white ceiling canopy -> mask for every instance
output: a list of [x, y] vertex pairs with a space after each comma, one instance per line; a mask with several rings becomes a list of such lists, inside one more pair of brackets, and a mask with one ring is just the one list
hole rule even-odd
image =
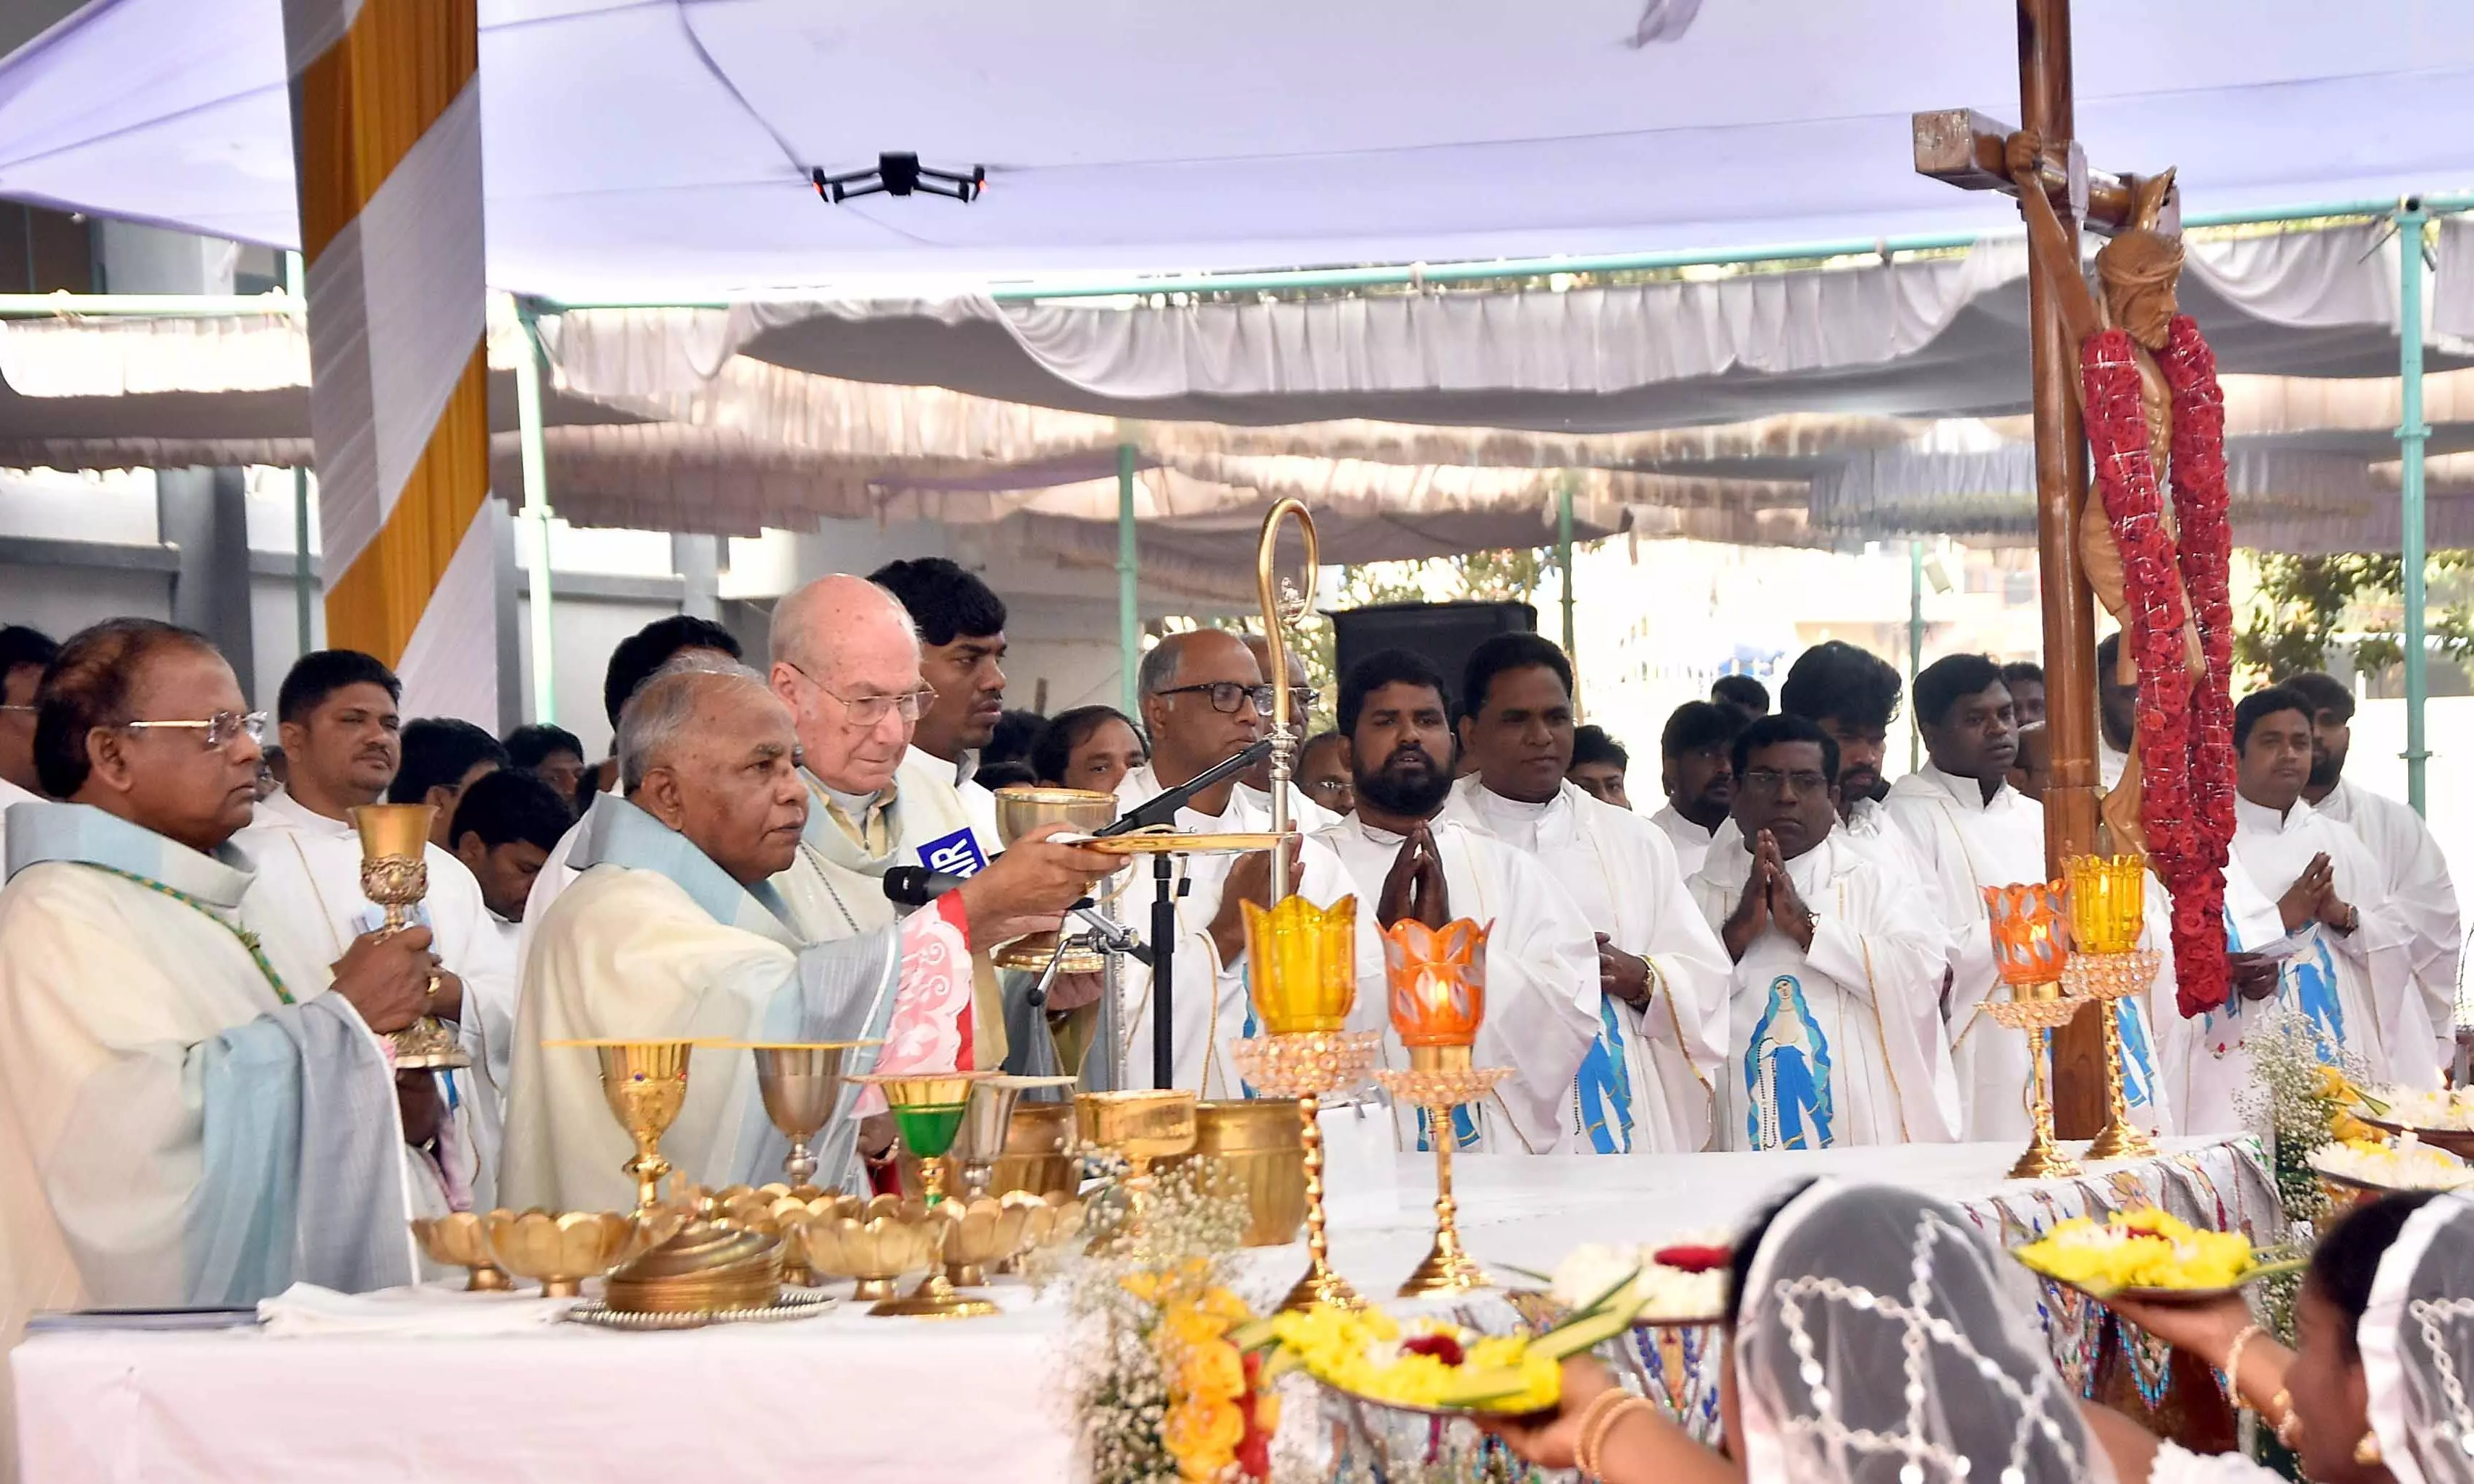
[[[1479, 0], [1269, 0], [1240, 8], [1076, 0], [1029, 7], [942, 0], [482, 0], [481, 77], [492, 283], [570, 300], [711, 299], [771, 289], [1101, 271], [1198, 270], [1748, 246], [2000, 230], [2016, 224], [2005, 202], [1923, 180], [1910, 170], [1909, 114], [1946, 106], [2015, 114], [2017, 65], [2011, 7], [1972, 0], [1576, 0], [1540, 8]], [[2078, 129], [2095, 164], [2122, 171], [2181, 165], [2190, 213], [2253, 209], [2474, 185], [2474, 8], [2454, 0], [2330, 5], [2324, 0], [2077, 0]], [[297, 242], [280, 0], [99, 0], [0, 64], [0, 194], [282, 246]], [[887, 151], [915, 151], [928, 165], [991, 170], [982, 201], [876, 196], [829, 207], [808, 186], [808, 171], [865, 168]]]

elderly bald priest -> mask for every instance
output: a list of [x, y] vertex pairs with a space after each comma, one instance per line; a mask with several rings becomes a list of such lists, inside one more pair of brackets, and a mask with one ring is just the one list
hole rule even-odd
[[[805, 943], [772, 880], [794, 863], [810, 808], [791, 715], [752, 670], [695, 668], [657, 675], [624, 708], [618, 737], [623, 798], [604, 799], [574, 857], [584, 873], [549, 908], [523, 969], [502, 1187], [509, 1205], [624, 1209], [635, 1191], [620, 1168], [633, 1150], [605, 1106], [592, 1051], [544, 1042], [601, 1038], [743, 1041], [882, 1041], [857, 1062], [920, 1071], [914, 1048], [956, 1046], [954, 1019], [971, 1015], [969, 942], [983, 927], [998, 937], [1020, 930], [1011, 922], [973, 923], [962, 892], [898, 922], [836, 941]], [[749, 1056], [714, 1047], [694, 1054], [684, 1108], [663, 1140], [664, 1153], [684, 1179], [711, 1185], [770, 1178], [788, 1148], [763, 1113]], [[820, 1181], [852, 1186], [855, 1127], [850, 1102], [819, 1141]], [[1060, 877], [1044, 911], [1059, 911], [1087, 887], [1087, 877]], [[1112, 863], [1091, 857], [1093, 876]]]

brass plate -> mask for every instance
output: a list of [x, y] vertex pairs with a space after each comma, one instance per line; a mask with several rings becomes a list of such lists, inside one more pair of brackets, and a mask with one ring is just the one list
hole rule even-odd
[[1267, 832], [1183, 833], [1179, 832], [1138, 833], [1085, 839], [1056, 838], [1055, 843], [1069, 843], [1100, 853], [1127, 856], [1171, 853], [1202, 854], [1265, 852], [1299, 836], [1294, 831], [1285, 834]]
[[587, 1300], [570, 1307], [563, 1317], [568, 1321], [608, 1328], [630, 1330], [672, 1330], [701, 1327], [715, 1324], [786, 1322], [814, 1317], [833, 1311], [841, 1302], [838, 1295], [822, 1289], [785, 1288], [770, 1304], [751, 1307], [661, 1312], [614, 1311], [599, 1300]]

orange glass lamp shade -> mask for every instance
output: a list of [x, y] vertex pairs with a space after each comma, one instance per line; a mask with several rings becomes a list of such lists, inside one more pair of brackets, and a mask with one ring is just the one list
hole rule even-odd
[[1983, 888], [1999, 975], [2014, 991], [2058, 983], [2070, 951], [2069, 888], [2064, 881]]
[[2146, 859], [2136, 854], [2111, 857], [2074, 856], [2065, 862], [2073, 937], [2080, 952], [2098, 955], [2125, 954], [2134, 951], [2144, 927]]
[[1262, 1029], [1273, 1035], [1343, 1031], [1355, 998], [1355, 897], [1345, 896], [1327, 908], [1319, 908], [1303, 896], [1292, 894], [1267, 911], [1250, 901], [1243, 903], [1251, 999]]
[[1486, 945], [1492, 924], [1483, 927], [1468, 919], [1454, 919], [1437, 930], [1406, 917], [1382, 930], [1392, 1023], [1405, 1047], [1468, 1047], [1473, 1043], [1485, 1012]]

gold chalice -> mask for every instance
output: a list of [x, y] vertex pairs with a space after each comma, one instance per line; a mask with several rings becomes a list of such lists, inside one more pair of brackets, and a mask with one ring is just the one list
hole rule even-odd
[[597, 1053], [605, 1100], [635, 1146], [636, 1154], [621, 1168], [638, 1181], [637, 1217], [647, 1217], [660, 1203], [660, 1183], [673, 1169], [659, 1154], [659, 1139], [681, 1111], [687, 1090], [689, 1058], [693, 1043], [686, 1040], [636, 1041], [621, 1039], [579, 1039], [544, 1042], [547, 1048], [590, 1047]]
[[[1083, 1145], [1111, 1150], [1127, 1161], [1128, 1168], [1120, 1184], [1126, 1204], [1125, 1232], [1139, 1229], [1153, 1195], [1152, 1162], [1192, 1153], [1198, 1134], [1197, 1097], [1192, 1091], [1176, 1088], [1078, 1093], [1076, 1103], [1079, 1134]], [[1110, 1235], [1105, 1229], [1092, 1244], [1097, 1251]]]
[[541, 1282], [545, 1298], [578, 1298], [582, 1279], [605, 1275], [632, 1255], [653, 1230], [629, 1217], [608, 1212], [551, 1212], [537, 1208], [517, 1212], [502, 1208], [490, 1212], [484, 1222], [491, 1254], [505, 1271]]
[[[392, 935], [410, 924], [410, 911], [424, 898], [427, 883], [425, 853], [436, 807], [425, 804], [370, 804], [349, 810], [362, 847], [361, 886], [365, 895], [385, 912], [383, 933]], [[464, 1068], [472, 1063], [455, 1036], [433, 1016], [424, 1015], [391, 1036], [395, 1065], [403, 1070]]]
[[1028, 1077], [1000, 1075], [982, 1080], [971, 1087], [961, 1127], [951, 1148], [955, 1158], [959, 1162], [965, 1196], [975, 1200], [990, 1193], [991, 1176], [999, 1160], [1007, 1151], [1017, 1108], [1024, 1092], [1072, 1087], [1078, 1080], [1071, 1076]]
[[[1113, 794], [1066, 788], [1017, 786], [994, 791], [999, 839], [1007, 848], [1023, 836], [1046, 825], [1062, 823], [1085, 835], [1115, 821], [1119, 811]], [[1058, 948], [1059, 934], [1052, 931], [1033, 934], [998, 948], [990, 959], [997, 967], [1036, 972], [1045, 970]], [[1098, 973], [1105, 966], [1103, 953], [1079, 937], [1067, 944], [1059, 969], [1063, 973]]]
[[[961, 1129], [975, 1084], [997, 1075], [981, 1071], [921, 1074], [880, 1074], [859, 1079], [884, 1092], [904, 1147], [919, 1159], [925, 1203], [933, 1210], [945, 1203], [943, 1156], [951, 1150]], [[922, 1317], [938, 1319], [980, 1317], [996, 1313], [995, 1305], [984, 1301], [959, 1298], [940, 1262], [912, 1293], [874, 1305], [871, 1315]]]
[[506, 1272], [497, 1264], [489, 1249], [483, 1215], [466, 1210], [438, 1218], [415, 1218], [410, 1225], [426, 1256], [441, 1265], [465, 1267], [470, 1272], [466, 1291], [508, 1291], [512, 1286]]
[[847, 1083], [846, 1067], [852, 1052], [883, 1044], [879, 1041], [801, 1043], [751, 1043], [763, 1104], [772, 1124], [790, 1140], [791, 1150], [783, 1166], [789, 1186], [807, 1186], [819, 1164], [809, 1145], [838, 1109]]

